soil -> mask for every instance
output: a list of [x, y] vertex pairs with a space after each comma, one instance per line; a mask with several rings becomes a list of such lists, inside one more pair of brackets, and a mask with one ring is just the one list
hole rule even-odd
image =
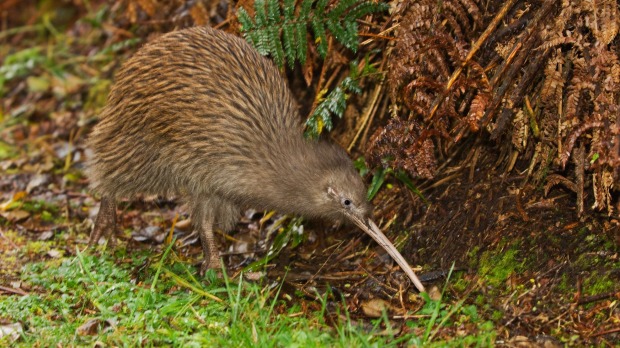
[[[448, 302], [464, 301], [477, 305], [483, 317], [494, 318], [500, 341], [509, 344], [539, 344], [540, 339], [550, 344], [565, 343], [574, 336], [579, 339], [571, 343], [611, 344], [618, 339], [620, 261], [618, 257], [620, 234], [617, 219], [592, 212], [582, 217], [577, 216], [574, 193], [561, 187], [554, 188], [547, 196], [523, 175], [501, 173], [495, 167], [492, 147], [479, 147], [480, 155], [475, 170], [465, 164], [445, 168], [435, 180], [419, 183], [427, 204], [396, 181], [388, 183], [375, 199], [378, 223], [400, 247], [431, 293], [440, 291], [454, 265], [447, 289]], [[404, 325], [403, 316], [416, 312], [423, 304], [405, 275], [371, 239], [352, 226], [330, 226], [311, 221], [304, 225], [304, 241], [296, 248], [285, 247], [268, 265], [265, 282], [284, 280], [282, 297], [310, 308], [320, 306], [319, 297], [329, 294], [330, 316], [336, 316], [344, 300], [353, 318], [363, 323], [377, 311], [373, 306], [388, 308], [396, 324]], [[3, 213], [0, 246], [4, 258], [0, 266], [0, 292], [6, 294], [19, 278], [23, 264], [74, 254], [75, 246], [84, 247], [96, 212], [97, 202], [85, 193], [85, 181], [78, 180], [57, 193], [54, 187], [62, 187], [62, 175], [50, 175], [46, 184], [33, 188], [21, 207]], [[176, 234], [180, 239], [190, 235], [185, 207], [172, 201], [156, 200], [122, 203], [119, 218], [121, 230], [130, 231], [119, 235], [119, 247], [161, 249], [172, 220], [179, 214]], [[229, 236], [219, 235], [230, 275], [235, 276], [248, 264], [265, 256], [265, 248], [273, 239], [273, 235], [261, 240], [279, 216], [265, 218], [263, 213], [248, 211], [236, 230]], [[7, 201], [13, 192], [22, 192], [37, 179], [36, 173], [7, 173], [1, 177], [2, 201]], [[191, 236], [179, 249], [188, 262], [199, 263], [202, 256], [199, 243]], [[48, 211], [67, 218], [58, 222], [45, 216]], [[39, 165], [44, 157], [30, 159], [30, 165]], [[458, 333], [447, 329], [441, 333], [445, 338]], [[19, 211], [26, 212], [25, 217], [13, 216]], [[54, 241], [53, 245], [39, 243], [46, 240]]]
[[[478, 309], [479, 316], [494, 323], [498, 345], [519, 346], [597, 345], [613, 346], [620, 342], [620, 218], [592, 209], [592, 195], [585, 194], [586, 212], [579, 217], [574, 192], [558, 184], [545, 195], [544, 185], [527, 174], [528, 163], [517, 163], [514, 170], [505, 171], [505, 158], [499, 145], [482, 143], [473, 136], [460, 144], [453, 157], [443, 158], [434, 179], [414, 182], [424, 195], [424, 200], [390, 177], [373, 201], [377, 223], [396, 244], [424, 282], [432, 299], [437, 299], [445, 285], [445, 303], [455, 304], [461, 301]], [[15, 153], [0, 162], [0, 294], [20, 296], [20, 275], [25, 264], [61, 257], [74, 257], [76, 247], [85, 248], [99, 204], [88, 192], [87, 179], [83, 177], [84, 139], [96, 118], [96, 106], [84, 110], [97, 86], [86, 81], [101, 78], [103, 88], [112, 74], [114, 63], [101, 67], [106, 72], [100, 76], [96, 68], [83, 67], [90, 79], [79, 80], [73, 71], [74, 84], [58, 82], [52, 74], [41, 73], [38, 79], [15, 79], [2, 99], [0, 138], [0, 155], [8, 143]], [[414, 320], [424, 303], [402, 271], [378, 245], [353, 226], [333, 226], [317, 221], [304, 222], [303, 243], [290, 242], [266, 265], [267, 272], [248, 274], [270, 285], [285, 280], [281, 296], [288, 306], [295, 304], [303, 308], [320, 309], [322, 296], [328, 296], [328, 320], [337, 321], [344, 304], [355, 323], [365, 326], [387, 308], [393, 329], [408, 331], [407, 320]], [[191, 237], [186, 207], [174, 200], [150, 200], [121, 203], [119, 215], [118, 249], [126, 248], [128, 254], [137, 249], [161, 250], [173, 222], [178, 217], [174, 233], [177, 238], [177, 250], [185, 262], [199, 264], [203, 253], [195, 237]], [[238, 276], [245, 266], [264, 258], [281, 227], [276, 225], [280, 216], [248, 211], [231, 235], [219, 234], [220, 248], [231, 276]], [[298, 75], [292, 85], [306, 115], [313, 97]], [[333, 133], [336, 141], [349, 145], [355, 134], [342, 129], [358, 129], [343, 123], [358, 119], [358, 115], [348, 116]], [[475, 333], [476, 327], [465, 324], [440, 330], [442, 339]], [[103, 47], [96, 35], [83, 49], [85, 58], [91, 47]], [[74, 35], [79, 38], [85, 27], [78, 23]], [[25, 33], [12, 37], [10, 44], [18, 44]], [[26, 6], [36, 13], [34, 2], [22, 2]], [[381, 110], [388, 116], [386, 95]], [[115, 34], [124, 38], [124, 30], [118, 29]], [[358, 143], [366, 143], [367, 133]], [[275, 226], [275, 233], [265, 233]]]

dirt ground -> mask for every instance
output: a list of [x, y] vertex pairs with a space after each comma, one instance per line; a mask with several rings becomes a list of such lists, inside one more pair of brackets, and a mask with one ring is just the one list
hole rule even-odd
[[[519, 175], [503, 175], [495, 170], [492, 150], [480, 156], [475, 170], [465, 165], [445, 168], [443, 177], [419, 184], [427, 204], [395, 182], [381, 191], [375, 201], [380, 224], [412, 264], [431, 293], [440, 290], [453, 263], [454, 270], [447, 288], [450, 301], [463, 301], [479, 306], [481, 316], [493, 319], [499, 334], [498, 343], [511, 346], [532, 345], [590, 344], [613, 346], [618, 339], [620, 267], [618, 257], [620, 235], [616, 218], [593, 214], [579, 219], [575, 210], [573, 193], [558, 186], [546, 195]], [[317, 297], [329, 291], [333, 317], [344, 299], [352, 316], [361, 323], [387, 308], [394, 319], [401, 318], [420, 309], [423, 304], [404, 274], [373, 241], [352, 226], [331, 226], [311, 221], [304, 225], [305, 241], [295, 248], [285, 247], [267, 266], [267, 281], [286, 281], [282, 293], [311, 308], [319, 305]], [[0, 292], [8, 295], [26, 263], [73, 255], [76, 247], [84, 248], [99, 203], [86, 193], [84, 178], [68, 183], [65, 175], [29, 173], [25, 168], [46, 166], [46, 155], [25, 157], [20, 170], [11, 169], [16, 163], [2, 162], [5, 169], [0, 182], [3, 202], [22, 201], [21, 207], [2, 212]], [[121, 203], [119, 246], [130, 252], [136, 248], [161, 248], [171, 222], [179, 213], [176, 234], [181, 240], [190, 234], [185, 206], [171, 201], [154, 201]], [[280, 216], [265, 218], [262, 212], [247, 211], [236, 231], [229, 236], [220, 235], [220, 244], [231, 275], [236, 274], [249, 264], [265, 256], [265, 245], [274, 239], [260, 240]], [[188, 262], [198, 263], [202, 255], [197, 239], [189, 237], [179, 249]], [[441, 332], [443, 338], [460, 334], [447, 329]], [[24, 192], [20, 199], [14, 192]]]
[[[496, 343], [501, 346], [616, 346], [620, 340], [620, 218], [616, 212], [610, 216], [591, 208], [594, 198], [586, 189], [584, 215], [578, 216], [574, 192], [564, 185], [548, 186], [526, 174], [529, 164], [517, 162], [513, 170], [506, 172], [501, 146], [494, 143], [471, 145], [488, 135], [481, 134], [459, 144], [452, 157], [442, 158], [433, 180], [415, 181], [425, 200], [407, 189], [402, 182], [390, 177], [374, 199], [376, 221], [415, 269], [434, 299], [445, 286], [448, 304], [462, 302], [476, 307], [481, 317], [492, 321], [498, 334]], [[114, 41], [80, 21], [65, 19], [75, 25], [47, 48], [60, 57], [54, 69], [65, 69], [59, 79], [49, 67], [38, 68], [9, 82], [0, 112], [0, 168], [0, 295], [20, 295], [19, 280], [24, 264], [75, 255], [76, 247], [85, 248], [100, 203], [89, 193], [83, 171], [87, 151], [83, 144], [102, 104], [114, 70], [124, 58], [121, 43], [134, 50], [123, 25], [113, 30]], [[290, 240], [266, 266], [265, 283], [284, 281], [282, 296], [305, 308], [319, 308], [318, 298], [329, 293], [329, 319], [336, 320], [344, 303], [355, 322], [363, 326], [387, 309], [395, 329], [408, 330], [404, 319], [414, 319], [424, 303], [406, 277], [383, 250], [354, 226], [326, 226], [325, 222], [305, 221], [299, 240]], [[199, 241], [191, 236], [186, 206], [173, 200], [154, 199], [120, 203], [118, 246], [129, 254], [136, 249], [161, 250], [173, 222], [178, 219], [174, 230], [180, 254], [187, 262], [198, 264], [202, 257]], [[228, 271], [233, 277], [253, 262], [264, 260], [269, 247], [291, 219], [279, 226], [281, 216], [248, 210], [233, 233], [217, 235]], [[298, 75], [292, 87], [304, 109], [312, 107], [312, 91]], [[347, 145], [355, 134], [345, 134], [359, 115], [345, 116], [331, 135]], [[91, 50], [118, 43], [113, 57], [98, 56], [96, 63], [88, 62]], [[465, 324], [458, 328], [447, 328], [439, 332], [444, 339], [474, 332], [476, 327]], [[28, 34], [19, 33], [2, 42], [7, 48], [21, 43]], [[21, 47], [36, 60], [45, 57], [45, 49], [36, 51]], [[380, 101], [385, 119], [374, 121], [387, 123], [387, 94]], [[156, 21], [145, 24], [140, 30], [152, 31]], [[76, 18], [81, 13], [72, 9], [65, 14]], [[30, 12], [39, 13], [34, 1], [30, 2]], [[34, 25], [35, 19], [22, 23], [18, 25]], [[17, 25], [8, 17], [8, 27]]]

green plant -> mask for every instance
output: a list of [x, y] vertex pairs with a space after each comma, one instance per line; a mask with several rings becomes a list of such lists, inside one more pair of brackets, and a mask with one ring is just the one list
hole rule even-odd
[[[403, 170], [397, 170], [396, 172], [393, 168], [387, 167], [388, 168], [378, 167], [374, 171], [371, 183], [368, 188], [367, 197], [369, 201], [373, 199], [381, 188], [385, 183], [389, 175], [393, 175], [397, 179], [403, 183], [406, 187], [421, 198], [426, 204], [428, 202], [419, 189], [415, 185], [407, 173]], [[354, 163], [359, 172], [362, 177], [371, 171], [366, 165], [364, 158], [360, 156]]]
[[310, 42], [315, 42], [319, 54], [322, 58], [326, 57], [328, 49], [328, 33], [344, 46], [349, 49], [356, 51], [358, 47], [358, 29], [357, 20], [369, 14], [386, 11], [388, 7], [387, 3], [355, 0], [342, 0], [328, 8], [328, 0], [305, 0], [298, 2], [294, 0], [256, 0], [254, 4], [255, 15], [253, 19], [245, 8], [240, 8], [236, 14], [241, 24], [241, 30], [245, 38], [263, 55], [271, 55], [278, 66], [283, 66], [286, 61], [292, 69], [296, 61], [304, 63], [307, 57], [308, 31], [310, 26], [315, 38]]
[[500, 289], [502, 285], [514, 272], [518, 272], [522, 267], [523, 262], [518, 259], [519, 250], [517, 245], [510, 245], [505, 249], [499, 248], [501, 249], [485, 251], [480, 257], [479, 261], [478, 272], [485, 281], [492, 289], [496, 290]]
[[259, 269], [264, 266], [275, 257], [290, 243], [290, 248], [293, 249], [303, 242], [304, 236], [303, 232], [302, 219], [298, 217], [292, 219], [286, 227], [282, 226], [287, 217], [283, 217], [272, 225], [267, 233], [269, 235], [275, 232], [277, 234], [267, 254], [262, 258], [252, 263], [245, 268], [245, 271], [254, 271]]
[[[492, 322], [487, 321], [483, 322], [479, 316], [477, 307], [473, 305], [464, 306], [467, 296], [455, 303], [449, 304], [445, 302], [447, 287], [454, 269], [454, 263], [448, 273], [446, 281], [438, 299], [434, 300], [426, 293], [419, 294], [425, 300], [425, 305], [416, 313], [419, 315], [429, 316], [416, 322], [412, 322], [410, 326], [424, 328], [424, 333], [420, 336], [410, 337], [407, 346], [453, 346], [457, 347], [468, 346], [477, 346], [481, 347], [492, 346], [496, 335]], [[475, 335], [469, 335], [453, 340], [449, 344], [436, 339], [439, 335], [441, 329], [462, 325], [465, 322], [470, 322], [476, 325], [479, 332]]]
[[32, 70], [41, 65], [49, 62], [44, 53], [40, 47], [34, 47], [32, 48], [27, 48], [6, 56], [3, 63], [0, 67], [0, 96], [3, 95], [3, 90], [5, 83], [15, 78], [22, 77], [28, 75]]
[[[316, 138], [325, 130], [329, 131], [333, 128], [332, 115], [342, 118], [346, 107], [346, 100], [353, 94], [361, 94], [362, 89], [359, 83], [360, 79], [376, 73], [376, 68], [369, 61], [367, 56], [361, 69], [357, 60], [351, 61], [349, 75], [345, 78], [328, 94], [326, 89], [321, 90], [316, 97], [318, 103], [311, 115], [306, 122], [306, 130], [304, 135], [309, 138]], [[323, 97], [326, 93], [328, 96]]]

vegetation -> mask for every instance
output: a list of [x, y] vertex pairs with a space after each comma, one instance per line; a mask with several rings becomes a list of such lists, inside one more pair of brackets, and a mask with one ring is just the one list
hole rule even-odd
[[[358, 0], [206, 1], [115, 0], [111, 1], [13, 0], [0, 2], [0, 328], [0, 346], [172, 345], [177, 346], [409, 346], [572, 345], [613, 346], [620, 336], [617, 191], [618, 159], [618, 1], [510, 1], [498, 2], [471, 0], [362, 1]], [[144, 43], [165, 32], [195, 25], [210, 25], [243, 37], [278, 64], [299, 104], [308, 138], [329, 137], [349, 151], [368, 184], [378, 223], [425, 280], [429, 294], [417, 294], [400, 271], [389, 264], [374, 243], [351, 228], [324, 226], [271, 212], [247, 211], [233, 235], [218, 235], [227, 268], [223, 279], [215, 273], [198, 276], [199, 245], [189, 232], [186, 208], [171, 200], [124, 202], [120, 205], [118, 244], [84, 250], [99, 203], [89, 192], [82, 167], [89, 154], [83, 142], [97, 118], [119, 66]]]
[[[435, 337], [442, 327], [468, 323], [478, 328], [478, 334], [457, 338], [450, 345], [472, 344], [485, 345], [491, 344], [495, 334], [491, 323], [481, 321], [474, 307], [448, 306], [439, 300], [435, 301], [426, 296], [426, 303], [413, 320], [405, 321], [407, 333], [395, 339], [392, 334], [397, 330], [389, 320], [385, 309], [367, 326], [352, 319], [345, 306], [331, 325], [325, 321], [330, 309], [338, 304], [333, 294], [326, 293], [311, 303], [299, 298], [281, 296], [283, 283], [263, 284], [245, 281], [242, 275], [238, 280], [220, 279], [213, 270], [202, 279], [195, 277], [196, 269], [179, 260], [176, 254], [168, 247], [163, 254], [152, 258], [149, 252], [139, 252], [115, 262], [119, 255], [86, 255], [76, 250], [77, 256], [53, 261], [27, 265], [22, 274], [22, 280], [32, 291], [20, 297], [0, 296], [0, 312], [3, 318], [9, 318], [20, 324], [15, 332], [21, 339], [16, 340], [10, 335], [0, 338], [0, 343], [11, 343], [16, 347], [29, 347], [35, 345], [90, 345], [100, 342], [106, 345], [125, 346], [148, 345], [195, 346], [214, 345], [223, 347], [252, 346], [395, 346], [399, 344], [422, 344], [445, 345]], [[156, 262], [149, 262], [153, 258], [160, 259]]]
[[[576, 193], [575, 201], [579, 215], [583, 214], [588, 204], [611, 215], [615, 211], [612, 196], [614, 184], [618, 182], [619, 152], [615, 149], [617, 120], [618, 85], [620, 81], [618, 58], [618, 5], [616, 1], [509, 1], [486, 6], [485, 2], [459, 0], [443, 1], [438, 11], [434, 0], [425, 0], [399, 5], [394, 12], [392, 25], [398, 25], [393, 53], [388, 65], [388, 79], [392, 99], [400, 108], [385, 128], [376, 131], [369, 150], [375, 163], [390, 154], [390, 166], [407, 170], [411, 175], [430, 178], [436, 175], [437, 146], [448, 153], [461, 150], [456, 145], [462, 140], [480, 133], [488, 134], [490, 140], [496, 142], [502, 155], [498, 160], [504, 172], [526, 171], [528, 180], [544, 184], [546, 193], [554, 186], [561, 185]], [[586, 204], [585, 190], [589, 187], [593, 201]]]
[[295, 0], [286, 0], [281, 3], [277, 0], [256, 0], [254, 4], [254, 17], [250, 16], [247, 10], [242, 7], [238, 10], [237, 16], [241, 24], [241, 31], [249, 42], [263, 55], [270, 55], [277, 65], [281, 66], [287, 61], [291, 69], [297, 60], [302, 64], [306, 63], [308, 48], [308, 27], [312, 27], [316, 49], [321, 58], [326, 58], [329, 44], [328, 33], [346, 48], [356, 51], [359, 45], [357, 20], [373, 13], [386, 11], [388, 7], [386, 3], [354, 0], [345, 0], [339, 1], [333, 6], [327, 7], [329, 0], [302, 0], [297, 7]]

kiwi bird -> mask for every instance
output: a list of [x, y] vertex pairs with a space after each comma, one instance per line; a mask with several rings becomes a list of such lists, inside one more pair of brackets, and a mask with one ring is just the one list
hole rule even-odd
[[248, 207], [329, 220], [349, 220], [362, 229], [384, 248], [401, 267], [420, 291], [425, 289], [402, 256], [371, 220], [372, 207], [366, 200], [364, 183], [344, 150], [338, 146], [324, 141], [307, 140], [303, 136], [303, 127], [296, 103], [276, 66], [239, 37], [207, 27], [196, 27], [166, 34], [145, 45], [119, 69], [99, 121], [89, 137], [87, 145], [92, 152], [86, 167], [92, 190], [101, 196], [101, 205], [89, 242], [91, 246], [114, 231], [116, 223], [116, 201], [125, 198], [130, 199], [142, 195], [177, 196], [189, 203], [192, 226], [200, 237], [205, 257], [202, 270], [222, 267], [213, 232], [215, 227], [228, 232], [239, 221], [241, 208]]

